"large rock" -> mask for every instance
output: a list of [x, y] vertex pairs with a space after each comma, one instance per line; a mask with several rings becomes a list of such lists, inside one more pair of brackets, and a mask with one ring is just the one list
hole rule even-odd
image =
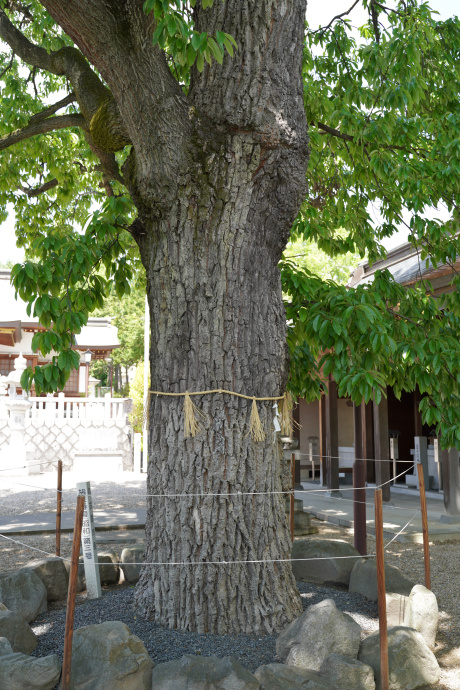
[[[378, 601], [377, 582], [377, 571], [375, 559], [371, 558], [357, 561], [354, 566], [350, 576], [349, 591], [359, 593], [373, 601]], [[392, 592], [402, 594], [408, 596], [415, 584], [406, 577], [398, 567], [389, 565], [385, 565], [385, 584], [386, 592]]]
[[145, 547], [143, 546], [124, 547], [121, 556], [121, 567], [126, 581], [130, 583], [135, 583], [139, 580], [141, 567], [144, 561]]
[[47, 610], [47, 596], [46, 589], [39, 577], [35, 573], [20, 570], [12, 573], [0, 575], [0, 600], [9, 610], [17, 612], [23, 617], [26, 622], [31, 622], [35, 620], [39, 614]]
[[0, 637], [0, 656], [13, 653], [13, 650], [10, 643], [7, 638], [3, 637]]
[[[296, 580], [312, 582], [318, 584], [329, 583], [348, 586], [351, 572], [356, 562], [352, 557], [359, 557], [359, 552], [346, 542], [339, 540], [304, 540], [300, 539], [294, 541], [292, 549], [292, 559], [313, 559], [302, 561], [293, 561], [292, 566], [293, 573]], [[313, 560], [319, 558], [328, 560]]]
[[421, 585], [416, 585], [412, 590], [409, 597], [404, 624], [420, 632], [429, 648], [433, 650], [435, 646], [435, 641], [438, 627], [439, 615], [437, 600], [433, 592]]
[[7, 611], [0, 611], [0, 637], [6, 638], [10, 642], [13, 652], [20, 652], [28, 655], [35, 649], [38, 643], [37, 638], [29, 626], [21, 615], [13, 611], [5, 610]]
[[152, 675], [152, 687], [156, 690], [260, 690], [259, 680], [234, 659], [230, 657], [221, 658], [184, 655], [182, 658], [155, 666]]
[[357, 660], [336, 654], [331, 654], [323, 663], [320, 670], [320, 678], [327, 683], [327, 687], [348, 690], [375, 690], [374, 671], [372, 667]]
[[6, 654], [0, 654], [0, 687], [3, 690], [53, 690], [58, 682], [61, 672], [61, 663], [57, 655], [52, 655], [40, 658], [32, 657], [19, 653], [8, 653]]
[[330, 686], [324, 684], [321, 680], [320, 674], [316, 671], [298, 668], [275, 663], [259, 667], [255, 673], [256, 678], [260, 681], [260, 690], [330, 690]]
[[[120, 575], [120, 570], [118, 556], [114, 551], [103, 551], [97, 554], [97, 559], [100, 564], [99, 566], [100, 578], [101, 584], [114, 584], [118, 583]], [[79, 592], [86, 590], [86, 582], [84, 566], [84, 556], [79, 556], [79, 562], [76, 591]], [[65, 567], [68, 575], [70, 571], [70, 563], [65, 562]]]
[[100, 580], [102, 584], [114, 584], [118, 583], [120, 575], [119, 560], [117, 553], [112, 550], [98, 552], [97, 556], [99, 564]]
[[[76, 592], [78, 593], [86, 590], [86, 581], [83, 560], [84, 562], [83, 556], [79, 556], [79, 563], [77, 577]], [[69, 561], [65, 561], [64, 563], [68, 577], [69, 577], [70, 573], [70, 565], [71, 565]]]
[[34, 572], [43, 583], [46, 589], [48, 601], [57, 601], [67, 599], [69, 577], [67, 570], [62, 559], [57, 557], [50, 557], [45, 559], [30, 561], [22, 570]]
[[83, 627], [76, 630], [73, 637], [71, 677], [73, 690], [151, 690], [152, 685], [151, 676], [154, 663], [150, 658], [142, 641], [130, 632], [128, 628], [124, 623], [117, 621], [111, 621]]
[[276, 650], [279, 658], [286, 664], [314, 670], [319, 670], [325, 659], [332, 653], [340, 654], [356, 659], [359, 649], [361, 632], [361, 628], [350, 616], [339, 611], [332, 599], [327, 599], [317, 604], [311, 606], [299, 617], [287, 626], [278, 637], [276, 644]]
[[[439, 666], [433, 653], [428, 647], [420, 633], [407, 627], [396, 626], [388, 629], [389, 684], [390, 690], [411, 690], [436, 683], [439, 678]], [[373, 633], [362, 642], [359, 652], [358, 660], [371, 666], [374, 670], [377, 689], [380, 690], [380, 638], [379, 633]]]
[[386, 592], [386, 601], [387, 623], [388, 627], [395, 626], [404, 625], [407, 614], [409, 596], [391, 592]]

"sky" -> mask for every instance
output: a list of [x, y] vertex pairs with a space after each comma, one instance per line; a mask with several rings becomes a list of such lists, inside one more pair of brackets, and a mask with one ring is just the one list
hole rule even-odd
[[[328, 2], [318, 2], [318, 0], [309, 0], [307, 10], [307, 19], [311, 28], [327, 25], [333, 17], [349, 9], [353, 4], [353, 0], [328, 0]], [[0, 235], [1, 247], [0, 262], [12, 261], [17, 262], [22, 261], [24, 257], [24, 251], [16, 247], [14, 231], [14, 214], [11, 206], [9, 217], [6, 222], [0, 225]], [[432, 9], [437, 11], [441, 20], [460, 13], [459, 0], [431, 0], [430, 5]], [[366, 21], [367, 15], [360, 4], [349, 14], [353, 25], [358, 27]], [[407, 231], [403, 230], [382, 242], [389, 249], [403, 243], [407, 240]]]

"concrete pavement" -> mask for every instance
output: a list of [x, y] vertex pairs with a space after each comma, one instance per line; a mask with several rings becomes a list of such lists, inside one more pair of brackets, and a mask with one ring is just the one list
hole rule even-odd
[[[403, 530], [397, 537], [396, 541], [422, 543], [423, 539], [419, 493], [414, 491], [391, 487], [391, 504], [385, 505], [383, 509], [384, 535], [385, 539], [391, 539]], [[303, 500], [304, 507], [312, 516], [325, 521], [345, 527], [353, 527], [353, 489], [348, 485], [340, 487], [341, 497], [329, 497], [321, 486], [313, 483], [302, 483], [305, 492], [296, 491], [295, 497]], [[445, 541], [460, 540], [460, 522], [448, 524], [440, 520], [445, 514], [442, 494], [429, 493], [427, 497], [428, 526], [430, 541]], [[368, 487], [366, 491], [366, 521], [368, 534], [375, 534], [375, 527], [374, 488]]]
[[[11, 535], [21, 535], [54, 533], [56, 528], [56, 513], [29, 513], [18, 516], [0, 516], [0, 533]], [[146, 509], [137, 508], [128, 510], [97, 510], [93, 512], [96, 532], [115, 530], [123, 531], [145, 529]], [[73, 532], [75, 511], [63, 511], [61, 518], [61, 532]]]
[[[397, 535], [397, 541], [422, 543], [422, 530], [419, 494], [415, 491], [391, 487], [391, 504], [384, 505], [383, 514], [385, 539], [391, 539]], [[349, 528], [353, 526], [353, 490], [348, 484], [340, 487], [340, 497], [326, 495], [324, 488], [315, 483], [303, 483], [304, 492], [296, 491], [295, 496], [303, 501], [304, 509], [318, 519]], [[123, 531], [121, 537], [128, 538], [126, 531], [133, 532], [128, 536], [136, 541], [145, 528], [146, 508], [133, 508], [135, 509], [94, 510], [96, 532], [113, 531]], [[0, 532], [9, 535], [18, 535], [55, 533], [56, 513], [51, 512], [29, 512], [16, 516], [0, 516]], [[428, 521], [430, 539], [438, 541], [460, 540], [460, 522], [448, 524], [440, 520], [445, 515], [442, 494], [428, 493], [427, 498]], [[366, 520], [368, 533], [374, 534], [374, 488], [370, 487], [366, 491]], [[63, 532], [73, 532], [75, 511], [62, 511], [61, 528]]]

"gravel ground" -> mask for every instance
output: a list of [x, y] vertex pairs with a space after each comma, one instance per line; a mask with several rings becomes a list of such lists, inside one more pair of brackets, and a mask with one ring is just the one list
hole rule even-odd
[[[76, 627], [106, 620], [121, 620], [143, 640], [153, 660], [157, 663], [179, 657], [186, 653], [235, 657], [252, 672], [260, 665], [276, 660], [274, 637], [203, 635], [170, 630], [144, 620], [135, 614], [131, 606], [133, 588], [123, 585], [104, 589], [102, 600], [88, 602], [83, 594], [78, 597], [75, 622]], [[459, 541], [430, 544], [432, 588], [438, 599], [440, 615], [436, 654], [442, 670], [441, 679], [436, 688], [440, 690], [460, 690], [460, 592]], [[334, 599], [339, 608], [353, 616], [367, 635], [378, 628], [377, 606], [360, 596], [345, 591], [301, 583], [299, 587], [305, 607], [329, 597]], [[142, 507], [145, 500], [145, 476], [139, 476], [124, 484], [113, 482], [92, 482], [93, 503], [100, 509]], [[55, 496], [44, 498], [45, 491], [11, 484], [8, 490], [3, 481], [0, 493], [0, 514], [18, 514], [28, 512], [48, 512], [54, 509]], [[62, 653], [64, 634], [65, 609], [63, 603], [56, 603], [32, 625], [41, 639], [35, 654]], [[22, 545], [0, 540], [0, 560], [2, 572], [16, 569], [36, 555], [27, 548], [33, 546], [51, 553], [54, 549], [54, 535], [19, 536]], [[386, 552], [386, 562], [398, 566], [412, 580], [424, 583], [423, 549], [421, 545], [393, 542]], [[98, 534], [98, 549], [110, 548], [121, 554], [123, 547], [143, 538], [140, 530], [128, 533], [114, 533], [106, 532]], [[353, 544], [353, 536], [351, 530], [313, 520], [319, 528], [318, 538], [342, 539]], [[61, 538], [61, 553], [65, 558], [71, 550], [71, 535], [63, 534]], [[67, 509], [73, 509], [75, 496], [69, 488]], [[368, 537], [368, 553], [375, 552], [374, 538]], [[46, 486], [42, 475], [38, 479]]]
[[[143, 640], [149, 654], [156, 664], [178, 658], [185, 654], [201, 654], [205, 656], [233, 656], [246, 668], [253, 672], [261, 665], [279, 661], [275, 651], [276, 636], [227, 635], [184, 633], [149, 622], [137, 616], [132, 606], [133, 588], [122, 587], [117, 590], [105, 591], [101, 600], [81, 600], [75, 611], [75, 627], [113, 620], [120, 620], [126, 623], [131, 631]], [[304, 609], [327, 598], [333, 598], [338, 608], [350, 614], [364, 629], [368, 634], [378, 628], [377, 605], [373, 602], [369, 602], [359, 595], [303, 583], [299, 584]], [[32, 625], [32, 629], [40, 639], [39, 645], [33, 654], [39, 656], [56, 653], [62, 657], [65, 626], [65, 609], [59, 608], [41, 615]]]

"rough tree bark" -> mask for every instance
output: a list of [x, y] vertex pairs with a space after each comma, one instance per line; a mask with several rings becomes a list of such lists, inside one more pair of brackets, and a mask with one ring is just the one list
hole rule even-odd
[[[304, 195], [309, 146], [300, 77], [306, 0], [216, 0], [211, 10], [195, 9], [196, 29], [229, 32], [239, 44], [235, 57], [194, 72], [187, 97], [172, 77], [162, 53], [151, 45], [152, 21], [143, 14], [141, 0], [43, 0], [43, 4], [103, 77], [111, 95], [91, 86], [77, 89], [79, 76], [71, 84], [79, 100], [89, 101], [85, 115], [94, 147], [108, 153], [129, 143], [132, 147], [122, 175], [140, 214], [133, 230], [146, 271], [151, 319], [151, 388], [158, 391], [177, 392], [223, 388], [253, 396], [277, 396], [284, 392], [288, 371], [285, 341], [285, 319], [277, 264]], [[279, 491], [284, 488], [281, 447], [273, 434], [273, 412], [271, 403], [258, 403], [261, 419], [268, 433], [265, 442], [255, 444], [247, 434], [251, 401], [217, 393], [193, 399], [207, 416], [203, 432], [193, 439], [184, 439], [183, 398], [153, 396], [150, 411], [148, 494], [191, 493], [187, 498], [148, 498], [146, 562], [269, 561], [265, 563], [210, 565], [145, 566], [136, 593], [136, 603], [151, 620], [182, 629], [215, 632], [272, 632], [280, 629], [302, 611], [289, 563], [269, 562], [290, 557], [290, 539], [281, 495], [201, 497], [192, 494]], [[92, 99], [82, 97], [88, 90], [94, 95]]]

